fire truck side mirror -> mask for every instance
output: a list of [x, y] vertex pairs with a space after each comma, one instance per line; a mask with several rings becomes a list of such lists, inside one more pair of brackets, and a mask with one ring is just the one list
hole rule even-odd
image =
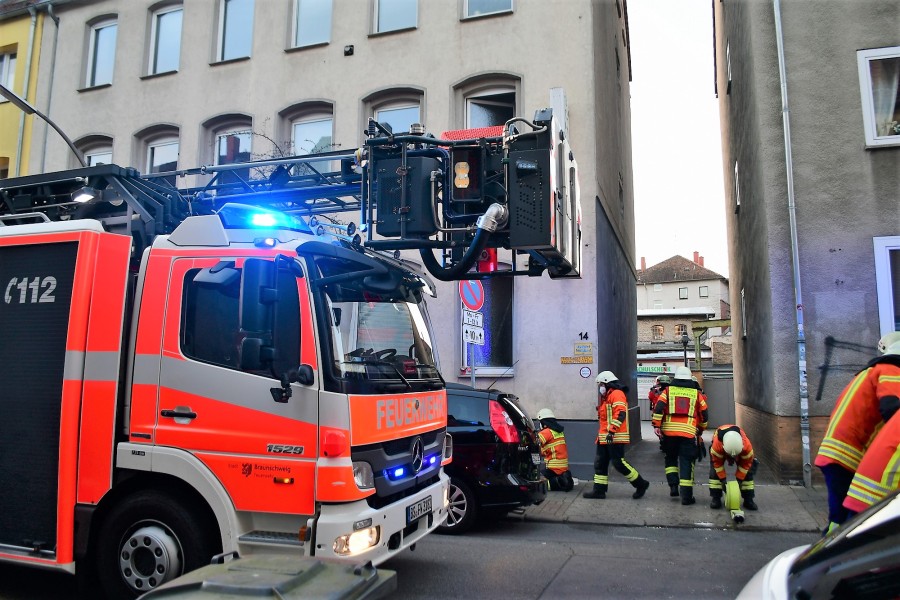
[[255, 333], [260, 337], [271, 339], [274, 315], [273, 306], [276, 299], [275, 288], [275, 266], [272, 261], [249, 258], [244, 262], [240, 294], [240, 326], [243, 331]]

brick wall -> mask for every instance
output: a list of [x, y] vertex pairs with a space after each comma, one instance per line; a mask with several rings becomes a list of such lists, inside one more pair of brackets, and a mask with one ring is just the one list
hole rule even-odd
[[719, 339], [714, 339], [710, 341], [712, 357], [712, 363], [717, 365], [733, 364], [732, 353], [732, 343]]
[[[735, 407], [737, 424], [744, 429], [751, 440], [756, 457], [770, 469], [781, 484], [794, 484], [803, 482], [803, 472], [802, 447], [800, 439], [800, 417], [780, 416], [761, 411], [736, 402]], [[828, 424], [829, 417], [811, 417], [810, 422], [810, 461], [812, 465]], [[813, 485], [824, 483], [820, 470], [813, 465], [811, 470]]]
[[[691, 319], [686, 317], [652, 317], [638, 319], [638, 343], [649, 343], [654, 341], [674, 343], [673, 342], [681, 343], [680, 335], [676, 336], [675, 329], [676, 324], [680, 324], [685, 326], [689, 336], [693, 335], [691, 331]], [[662, 325], [664, 328], [664, 334], [662, 340], [653, 340], [652, 329], [653, 325]]]

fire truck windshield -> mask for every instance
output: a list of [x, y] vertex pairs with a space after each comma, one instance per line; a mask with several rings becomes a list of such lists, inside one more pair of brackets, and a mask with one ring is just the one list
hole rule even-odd
[[362, 275], [357, 264], [334, 257], [316, 256], [314, 262], [320, 278], [335, 281], [318, 286], [317, 306], [320, 312], [320, 325], [326, 339], [322, 345], [332, 354], [326, 361], [332, 368], [325, 378], [326, 389], [348, 393], [376, 393], [430, 390], [444, 386], [437, 368], [433, 343], [420, 283], [396, 269], [390, 268], [389, 275], [376, 277]]

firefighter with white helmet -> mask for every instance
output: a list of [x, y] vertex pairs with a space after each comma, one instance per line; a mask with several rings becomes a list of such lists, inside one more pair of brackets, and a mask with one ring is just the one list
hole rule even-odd
[[710, 459], [709, 482], [711, 499], [710, 508], [716, 509], [721, 508], [723, 493], [726, 487], [727, 476], [725, 465], [736, 465], [735, 478], [739, 484], [744, 508], [748, 510], [758, 510], [754, 497], [754, 475], [758, 467], [759, 461], [755, 458], [752, 445], [746, 433], [737, 425], [727, 424], [721, 426], [714, 432], [709, 455]]
[[547, 479], [551, 491], [571, 491], [574, 486], [574, 479], [568, 467], [568, 455], [563, 426], [559, 423], [551, 409], [543, 408], [537, 414], [541, 429], [538, 433], [538, 439], [546, 466], [542, 473]]
[[843, 523], [850, 516], [844, 503], [858, 467], [874, 435], [900, 408], [900, 332], [889, 332], [878, 341], [877, 348], [882, 355], [872, 360], [854, 376], [838, 398], [832, 411], [825, 434], [814, 462], [822, 470], [828, 493], [829, 515], [829, 525], [826, 532]]
[[672, 498], [680, 495], [682, 505], [690, 505], [696, 502], [693, 494], [694, 464], [697, 458], [698, 439], [706, 427], [708, 419], [708, 405], [698, 383], [691, 379], [691, 370], [685, 366], [678, 366], [673, 375], [673, 381], [660, 395], [653, 413], [652, 422], [656, 434], [662, 436], [665, 459], [665, 474]]
[[628, 408], [626, 394], [629, 388], [621, 385], [614, 373], [607, 370], [600, 373], [595, 380], [598, 385], [598, 403], [597, 410], [599, 423], [594, 466], [595, 470], [592, 489], [583, 493], [584, 498], [605, 499], [608, 488], [608, 475], [610, 461], [616, 470], [626, 477], [635, 489], [632, 498], [637, 499], [643, 497], [650, 484], [624, 459], [624, 448], [630, 441], [628, 426]]

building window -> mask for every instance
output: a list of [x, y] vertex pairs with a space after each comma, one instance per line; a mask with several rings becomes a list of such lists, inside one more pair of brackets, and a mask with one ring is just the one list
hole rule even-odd
[[150, 75], [162, 73], [177, 71], [179, 67], [182, 30], [183, 9], [181, 5], [174, 5], [156, 10], [152, 15], [151, 28], [151, 44], [150, 61], [148, 69]]
[[878, 301], [878, 310], [881, 335], [900, 329], [900, 236], [873, 237], [875, 260], [876, 288]]
[[9, 178], [9, 158], [5, 157], [0, 157], [0, 180]]
[[391, 128], [394, 133], [408, 132], [412, 123], [424, 123], [423, 94], [421, 90], [413, 88], [399, 88], [380, 91], [363, 99], [364, 108], [366, 115], [371, 116], [379, 122], [386, 122]]
[[739, 174], [739, 166], [737, 161], [735, 161], [734, 166], [733, 188], [734, 208], [734, 213], [739, 213], [740, 209], [741, 201], [740, 193]]
[[731, 61], [730, 42], [726, 42], [726, 94], [730, 94], [732, 85], [732, 66]]
[[[322, 152], [326, 152], [336, 149], [333, 140], [333, 119], [331, 114], [312, 114], [292, 121], [292, 129], [291, 142], [294, 156], [300, 156]], [[325, 173], [338, 171], [340, 166], [338, 161], [329, 161], [325, 160], [310, 162], [298, 167], [299, 171], [294, 174], [299, 176], [304, 170], [308, 173], [318, 172]]]
[[219, 39], [217, 60], [224, 61], [251, 56], [254, 7], [254, 0], [221, 0], [219, 12]]
[[708, 298], [709, 296], [709, 287], [707, 286], [699, 286], [699, 297], [702, 298]]
[[660, 325], [654, 325], [651, 327], [652, 337], [652, 341], [660, 341], [664, 340], [665, 330], [664, 326]]
[[[113, 139], [109, 136], [103, 135], [90, 135], [75, 141], [75, 145], [84, 156], [88, 168], [102, 164], [112, 164]], [[76, 163], [70, 163], [74, 167]]]
[[117, 31], [117, 22], [113, 19], [106, 19], [91, 26], [89, 38], [88, 63], [86, 77], [86, 87], [91, 87], [111, 84], [113, 77]]
[[466, 97], [466, 128], [476, 128], [503, 125], [515, 116], [516, 108], [516, 92], [501, 88], [493, 88]]
[[740, 317], [741, 321], [742, 333], [742, 338], [745, 339], [747, 338], [747, 317], [745, 301], [745, 291], [743, 287], [740, 292], [741, 313]]
[[653, 286], [653, 291], [656, 292], [661, 292], [663, 288], [662, 284], [660, 283], [655, 283]]
[[662, 307], [662, 301], [660, 300], [654, 300], [653, 304], [653, 308], [656, 309], [661, 309]]
[[[150, 174], [169, 172], [176, 170], [179, 151], [179, 141], [177, 137], [164, 136], [147, 143], [147, 153], [146, 172]], [[170, 185], [175, 186], [175, 174], [164, 178]]]
[[417, 6], [418, 0], [375, 0], [375, 7], [374, 14], [375, 18], [374, 29], [374, 33], [381, 33], [405, 29], [413, 28], [417, 26]]
[[112, 152], [111, 148], [107, 150], [100, 150], [85, 154], [85, 160], [88, 167], [98, 166], [99, 165], [112, 163]]
[[481, 283], [485, 302], [481, 309], [483, 325], [483, 345], [465, 343], [461, 343], [462, 357], [462, 372], [466, 371], [470, 364], [471, 354], [474, 350], [476, 376], [514, 376], [513, 341], [513, 304], [514, 278], [510, 277], [484, 279]]
[[857, 51], [858, 65], [866, 146], [871, 147], [900, 145], [900, 46]]
[[326, 43], [330, 41], [332, 22], [333, 0], [295, 0], [295, 7], [294, 36], [293, 43], [294, 47], [300, 47]]
[[675, 337], [679, 339], [684, 335], [687, 334], [687, 325], [683, 324], [675, 324]]
[[679, 287], [679, 299], [688, 299], [688, 288], [686, 287]]
[[[17, 53], [13, 52], [11, 53], [0, 53], [0, 82], [9, 90], [14, 91], [15, 75]], [[0, 95], [0, 102], [5, 102], [8, 100], [4, 97]]]
[[513, 8], [512, 4], [514, 0], [465, 0], [464, 5], [464, 17], [467, 18], [483, 16], [487, 15], [507, 12], [511, 12]]
[[[214, 165], [231, 165], [251, 161], [251, 140], [252, 136], [250, 127], [237, 126], [229, 129], [219, 130], [215, 133], [215, 148]], [[217, 180], [218, 185], [238, 184], [241, 180], [246, 181], [251, 178], [250, 168], [236, 168], [228, 171], [220, 171]]]

